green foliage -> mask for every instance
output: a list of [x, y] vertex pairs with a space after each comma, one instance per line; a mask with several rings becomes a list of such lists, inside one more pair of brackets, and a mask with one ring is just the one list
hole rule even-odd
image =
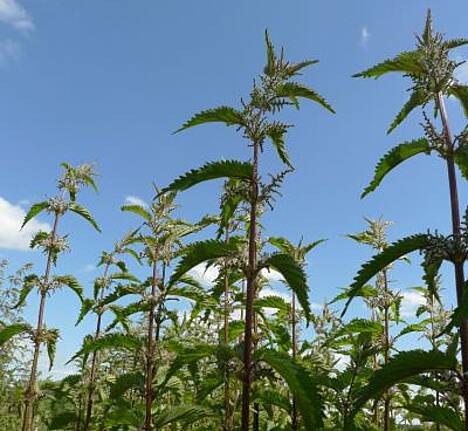
[[379, 399], [385, 391], [400, 382], [413, 376], [432, 371], [452, 370], [456, 369], [456, 357], [435, 350], [427, 352], [420, 350], [413, 350], [399, 353], [394, 357], [385, 365], [374, 373], [366, 386], [362, 388], [345, 423], [345, 430], [351, 429], [353, 419], [368, 401], [372, 399]]
[[210, 162], [202, 166], [201, 168], [192, 170], [175, 180], [167, 187], [162, 192], [175, 191], [184, 191], [200, 183], [210, 180], [224, 178], [230, 178], [244, 180], [251, 180], [253, 169], [251, 163], [232, 160], [228, 161]]
[[193, 268], [198, 265], [215, 259], [234, 256], [238, 251], [239, 242], [237, 238], [231, 238], [228, 243], [218, 240], [211, 240], [201, 241], [190, 244], [185, 250], [183, 255], [173, 273], [170, 280], [170, 284], [172, 285]]
[[300, 304], [304, 311], [306, 317], [309, 321], [311, 310], [308, 295], [307, 277], [304, 270], [298, 262], [290, 255], [286, 253], [275, 253], [262, 262], [261, 267], [264, 268], [272, 268], [281, 274], [287, 284], [296, 295]]
[[76, 413], [72, 412], [63, 412], [53, 417], [48, 426], [49, 431], [50, 430], [60, 430], [67, 429], [69, 425], [75, 423], [77, 419], [77, 417]]
[[428, 102], [427, 96], [422, 89], [418, 88], [412, 92], [410, 97], [396, 117], [392, 123], [386, 133], [389, 134], [401, 124], [407, 117], [412, 111], [418, 107], [423, 106]]
[[121, 207], [121, 211], [131, 212], [138, 215], [143, 218], [146, 222], [150, 222], [152, 218], [150, 212], [140, 205], [125, 205]]
[[135, 351], [141, 348], [142, 344], [141, 340], [133, 335], [116, 333], [110, 333], [96, 339], [86, 339], [82, 347], [68, 362], [69, 363], [79, 357], [96, 351], [100, 351], [106, 349], [125, 349], [131, 351]]
[[323, 425], [324, 414], [323, 399], [317, 388], [317, 384], [304, 368], [291, 359], [286, 353], [282, 353], [271, 350], [261, 351], [261, 360], [265, 362], [275, 370], [286, 382], [290, 390], [296, 398], [299, 411], [303, 420], [304, 426], [307, 431], [312, 431], [320, 429]]
[[448, 93], [458, 99], [461, 104], [464, 111], [465, 116], [468, 118], [468, 85], [455, 84], [451, 86]]
[[171, 424], [177, 423], [181, 423], [185, 426], [189, 425], [197, 421], [208, 418], [213, 415], [213, 412], [205, 406], [197, 405], [179, 405], [165, 410], [156, 417], [155, 423], [157, 427], [162, 427]]
[[0, 329], [0, 346], [1, 346], [14, 337], [21, 334], [30, 332], [32, 328], [29, 324], [21, 323], [16, 323], [18, 324], [13, 324]]
[[348, 300], [343, 311], [342, 315], [344, 314], [353, 298], [358, 295], [359, 291], [375, 276], [389, 265], [407, 254], [415, 251], [424, 249], [428, 244], [428, 235], [420, 234], [404, 238], [390, 245], [383, 251], [375, 256], [368, 262], [363, 265], [352, 283], [348, 292]]
[[143, 391], [144, 387], [144, 377], [142, 373], [138, 371], [135, 372], [127, 373], [118, 376], [112, 386], [110, 390], [110, 397], [113, 399], [117, 399], [121, 397], [129, 390], [133, 388], [136, 388]]
[[21, 228], [25, 228], [23, 227], [31, 220], [43, 211], [49, 209], [49, 202], [47, 201], [42, 201], [31, 206], [23, 221]]
[[468, 180], [468, 144], [463, 144], [457, 148], [454, 154], [454, 160], [465, 180]]
[[47, 349], [47, 352], [49, 360], [49, 372], [53, 367], [55, 358], [57, 341], [59, 337], [59, 333], [58, 329], [49, 329], [45, 334], [45, 341]]
[[69, 210], [80, 216], [90, 223], [98, 232], [102, 232], [101, 231], [99, 227], [89, 211], [83, 206], [75, 202], [71, 202], [69, 206]]
[[432, 422], [435, 424], [442, 425], [453, 431], [464, 431], [464, 423], [456, 411], [448, 407], [445, 407], [433, 405], [428, 406], [422, 405], [410, 404], [405, 406], [407, 410], [418, 415], [423, 422]]
[[177, 133], [192, 127], [203, 124], [208, 123], [215, 122], [219, 122], [223, 123], [227, 126], [234, 126], [232, 125], [242, 126], [245, 124], [245, 120], [241, 112], [238, 111], [233, 108], [226, 106], [222, 106], [215, 108], [206, 110], [199, 113], [195, 115], [189, 120], [179, 129], [174, 133]]
[[403, 143], [393, 148], [382, 157], [376, 167], [374, 177], [361, 195], [362, 199], [371, 192], [375, 191], [387, 174], [403, 162], [416, 155], [421, 153], [428, 154], [430, 153], [431, 149], [427, 139], [423, 138]]
[[75, 277], [71, 275], [63, 275], [61, 276], [56, 276], [52, 279], [60, 286], [65, 286], [72, 290], [78, 297], [82, 303], [83, 299], [83, 288]]
[[407, 52], [402, 52], [392, 59], [388, 59], [362, 72], [353, 75], [353, 77], [372, 78], [376, 79], [388, 73], [395, 72], [411, 75], [418, 75], [422, 73], [424, 69], [420, 66], [418, 53], [414, 51], [405, 51]]
[[326, 109], [332, 113], [336, 113], [330, 105], [323, 97], [313, 90], [299, 83], [293, 82], [287, 82], [277, 87], [276, 96], [282, 98], [288, 98], [298, 109], [299, 107], [298, 98], [304, 98], [315, 102], [319, 104]]

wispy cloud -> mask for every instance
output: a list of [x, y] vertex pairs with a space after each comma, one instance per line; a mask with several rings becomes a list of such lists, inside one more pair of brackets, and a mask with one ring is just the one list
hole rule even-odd
[[49, 231], [51, 226], [47, 223], [40, 222], [36, 219], [31, 220], [21, 231], [21, 225], [26, 214], [25, 210], [21, 206], [13, 204], [0, 196], [0, 248], [22, 250], [28, 250], [30, 241], [33, 235], [40, 230]]
[[136, 196], [134, 196], [130, 195], [125, 198], [125, 203], [129, 205], [136, 205], [144, 207], [147, 207], [147, 205], [144, 200]]
[[96, 270], [96, 266], [92, 264], [88, 264], [84, 266], [83, 271], [83, 272], [87, 273], [90, 273]]
[[18, 30], [23, 31], [30, 31], [34, 30], [34, 24], [31, 16], [21, 4], [16, 0], [0, 0], [0, 21]]
[[363, 47], [367, 47], [369, 41], [370, 35], [370, 34], [367, 27], [365, 26], [361, 28], [360, 39], [360, 45]]
[[[21, 4], [16, 0], [0, 0], [0, 23], [7, 27], [23, 34], [24, 35], [28, 35], [35, 27], [31, 16]], [[10, 63], [19, 60], [21, 53], [21, 43], [15, 38], [6, 38], [0, 41], [0, 67], [4, 67]]]
[[21, 47], [20, 43], [10, 39], [6, 39], [4, 40], [0, 40], [0, 66], [3, 66], [9, 63], [9, 62], [18, 60], [20, 56], [21, 52]]

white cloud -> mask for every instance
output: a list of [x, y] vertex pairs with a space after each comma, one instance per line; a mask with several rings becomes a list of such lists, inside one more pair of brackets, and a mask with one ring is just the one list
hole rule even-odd
[[361, 46], [366, 47], [368, 43], [370, 36], [370, 34], [366, 26], [365, 26], [361, 28], [360, 42]]
[[15, 0], [0, 0], [0, 20], [18, 30], [26, 31], [30, 31], [34, 29], [34, 25], [33, 21], [31, 17], [24, 7]]
[[136, 196], [130, 196], [132, 195], [125, 197], [125, 203], [129, 205], [136, 205], [144, 207], [147, 207], [147, 205], [144, 200]]
[[261, 270], [261, 275], [271, 282], [276, 282], [283, 281], [284, 279], [282, 275], [277, 271], [272, 269], [267, 269], [265, 268]]
[[21, 52], [21, 45], [17, 42], [13, 40], [9, 39], [0, 40], [0, 66], [4, 66], [11, 61], [15, 61], [19, 59]]
[[207, 268], [206, 264], [203, 263], [196, 266], [190, 270], [188, 274], [200, 283], [204, 285], [204, 286], [208, 286], [212, 284], [219, 274], [218, 268], [214, 266], [211, 266]]
[[96, 266], [92, 264], [88, 264], [84, 266], [83, 271], [83, 272], [88, 273], [92, 272], [96, 270]]
[[405, 291], [401, 293], [402, 297], [401, 307], [400, 310], [402, 317], [411, 318], [416, 317], [416, 312], [419, 306], [423, 305], [426, 302], [422, 294], [416, 291]]
[[12, 204], [0, 196], [0, 248], [8, 249], [25, 250], [29, 249], [29, 244], [32, 237], [39, 230], [50, 231], [50, 224], [40, 222], [36, 219], [32, 219], [21, 231], [21, 225], [26, 214], [25, 210], [21, 206]]

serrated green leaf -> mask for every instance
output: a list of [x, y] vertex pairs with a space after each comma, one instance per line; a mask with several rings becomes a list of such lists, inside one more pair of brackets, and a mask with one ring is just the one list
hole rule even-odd
[[17, 303], [12, 307], [12, 309], [16, 309], [22, 306], [25, 302], [28, 296], [34, 287], [38, 287], [40, 282], [40, 280], [38, 276], [34, 274], [30, 274], [25, 277], [23, 282], [23, 286], [20, 291]]
[[239, 243], [237, 237], [232, 237], [228, 242], [217, 240], [209, 240], [196, 242], [189, 245], [185, 250], [183, 255], [173, 273], [170, 280], [170, 285], [174, 285], [185, 274], [196, 266], [205, 262], [216, 259], [232, 256], [238, 252], [238, 247]]
[[155, 423], [156, 427], [161, 428], [167, 425], [177, 423], [181, 423], [185, 426], [189, 425], [197, 421], [214, 416], [214, 412], [206, 407], [199, 405], [186, 405], [182, 404], [182, 405], [173, 406], [166, 409], [155, 417]]
[[232, 178], [249, 181], [252, 178], [253, 168], [252, 164], [248, 162], [243, 162], [232, 160], [228, 161], [209, 162], [197, 169], [193, 169], [175, 180], [160, 193], [171, 191], [184, 191], [200, 183], [211, 180], [225, 178]]
[[278, 156], [283, 163], [292, 169], [294, 167], [291, 163], [286, 149], [285, 136], [287, 131], [286, 127], [278, 123], [274, 123], [266, 128], [266, 134], [270, 139], [274, 148], [276, 149]]
[[132, 335], [117, 333], [110, 333], [96, 339], [86, 339], [82, 347], [67, 363], [71, 362], [80, 356], [105, 349], [122, 349], [132, 351], [140, 349], [142, 345], [142, 343], [140, 339]]
[[390, 245], [383, 251], [375, 256], [368, 262], [363, 265], [352, 283], [348, 292], [349, 298], [341, 315], [344, 315], [350, 303], [362, 287], [370, 281], [375, 276], [389, 265], [409, 253], [423, 249], [428, 245], [428, 236], [424, 234], [419, 234], [406, 237]]
[[84, 299], [83, 296], [83, 290], [80, 284], [76, 278], [74, 276], [70, 275], [63, 275], [59, 276], [54, 276], [54, 281], [62, 285], [69, 287], [79, 298], [82, 303]]
[[418, 51], [405, 51], [398, 54], [394, 59], [388, 59], [364, 71], [353, 75], [353, 77], [372, 78], [378, 78], [385, 74], [392, 72], [397, 72], [414, 75], [418, 75], [424, 72], [424, 70], [420, 63]]
[[376, 189], [388, 173], [403, 162], [416, 155], [422, 153], [429, 154], [431, 150], [428, 141], [424, 138], [419, 139], [408, 142], [405, 142], [393, 148], [380, 159], [375, 169], [374, 177], [370, 183], [365, 189], [361, 195], [361, 199]]
[[287, 82], [282, 84], [277, 87], [276, 97], [281, 98], [289, 98], [295, 105], [297, 98], [304, 98], [316, 102], [332, 113], [336, 113], [330, 105], [323, 97], [313, 90], [299, 83], [293, 82]]
[[380, 369], [374, 372], [367, 385], [360, 390], [349, 416], [345, 420], [345, 424], [344, 431], [353, 429], [353, 421], [355, 416], [370, 399], [379, 399], [384, 393], [387, 390], [398, 383], [413, 376], [416, 376], [429, 371], [455, 370], [457, 366], [457, 361], [455, 357], [450, 357], [443, 353], [435, 350], [426, 352], [422, 350], [413, 350], [399, 353]]
[[32, 329], [30, 325], [25, 323], [16, 323], [18, 324], [14, 324], [1, 328], [0, 331], [0, 346], [1, 346], [7, 342], [13, 337], [20, 334], [31, 331], [31, 329]]
[[129, 389], [134, 388], [138, 388], [142, 391], [144, 390], [145, 380], [144, 375], [140, 372], [136, 371], [136, 372], [127, 373], [119, 375], [114, 382], [111, 387], [110, 394], [111, 399], [115, 399], [120, 397], [124, 395]]
[[445, 48], [446, 46], [449, 50], [452, 49], [463, 46], [467, 44], [468, 44], [468, 39], [460, 38], [456, 38], [444, 42]]
[[50, 329], [52, 330], [47, 330], [45, 338], [46, 347], [49, 360], [49, 371], [53, 368], [56, 352], [56, 347], [57, 341], [59, 337], [59, 333], [58, 329]]
[[101, 232], [101, 231], [99, 227], [89, 211], [86, 208], [79, 204], [75, 202], [71, 202], [69, 205], [69, 210], [82, 217], [87, 221], [99, 232]]
[[152, 218], [150, 212], [146, 210], [143, 206], [139, 205], [125, 205], [121, 207], [121, 210], [125, 212], [131, 212], [140, 216], [147, 222], [150, 222]]
[[260, 359], [265, 362], [271, 367], [284, 379], [295, 398], [300, 415], [302, 420], [305, 431], [314, 431], [320, 429], [323, 425], [324, 412], [323, 398], [319, 392], [317, 385], [306, 369], [292, 359], [287, 353], [277, 352], [273, 350], [265, 350], [260, 353]]
[[465, 180], [468, 180], [468, 144], [464, 143], [466, 144], [463, 144], [457, 148], [454, 154], [454, 160], [460, 171], [462, 175]]
[[40, 213], [45, 210], [49, 208], [49, 202], [47, 201], [42, 201], [31, 206], [31, 207], [25, 217], [22, 224], [21, 229], [32, 219], [38, 215]]
[[264, 261], [261, 266], [264, 268], [272, 268], [281, 274], [286, 282], [286, 283], [296, 295], [300, 304], [304, 311], [307, 320], [309, 320], [311, 311], [308, 296], [307, 278], [304, 270], [300, 264], [290, 255], [286, 253], [274, 253]]
[[389, 134], [402, 123], [411, 112], [416, 108], [425, 104], [428, 100], [425, 92], [421, 89], [415, 89], [412, 93], [409, 99], [405, 104], [401, 110], [397, 115], [387, 131], [387, 134]]
[[464, 423], [461, 417], [452, 408], [433, 405], [425, 405], [412, 403], [404, 406], [405, 409], [420, 416], [421, 422], [431, 422], [435, 424], [442, 425], [454, 431], [465, 431]]
[[468, 118], [468, 85], [456, 84], [454, 84], [449, 88], [448, 93], [458, 99], [461, 104], [466, 118]]
[[238, 125], [239, 126], [245, 126], [245, 120], [241, 112], [231, 107], [227, 106], [221, 106], [216, 108], [205, 110], [195, 115], [189, 120], [180, 128], [174, 133], [178, 133], [189, 128], [199, 125], [207, 123], [215, 122], [219, 122], [223, 123], [228, 126]]

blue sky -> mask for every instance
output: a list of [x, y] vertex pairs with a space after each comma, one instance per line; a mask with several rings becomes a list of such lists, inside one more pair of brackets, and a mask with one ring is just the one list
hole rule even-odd
[[[262, 70], [264, 59], [263, 31], [268, 28], [276, 45], [284, 45], [289, 59], [319, 58], [320, 62], [306, 73], [302, 80], [325, 96], [338, 112], [333, 116], [312, 103], [304, 103], [300, 112], [286, 112], [283, 118], [298, 125], [289, 133], [289, 149], [297, 171], [289, 177], [275, 209], [264, 218], [267, 234], [288, 236], [292, 240], [330, 238], [309, 258], [311, 300], [318, 303], [328, 300], [349, 283], [362, 262], [370, 256], [370, 251], [347, 240], [342, 235], [363, 229], [363, 216], [384, 217], [396, 222], [391, 231], [391, 239], [433, 228], [448, 232], [450, 219], [446, 175], [442, 160], [422, 156], [401, 167], [398, 173], [386, 179], [380, 190], [361, 202], [358, 195], [369, 180], [379, 157], [395, 144], [421, 135], [417, 114], [388, 137], [384, 131], [406, 99], [408, 82], [395, 75], [372, 81], [350, 79], [352, 74], [413, 45], [415, 32], [422, 28], [428, 6], [433, 9], [436, 27], [451, 37], [468, 37], [466, 22], [468, 4], [465, 0], [435, 1], [412, 0], [343, 2], [299, 0], [290, 3], [269, 0], [129, 1], [0, 0], [0, 141], [2, 145], [0, 185], [0, 255], [11, 260], [12, 268], [31, 260], [41, 272], [44, 264], [38, 253], [22, 250], [27, 233], [19, 237], [14, 222], [28, 204], [53, 194], [60, 162], [95, 162], [99, 173], [100, 194], [84, 193], [81, 201], [90, 208], [104, 231], [100, 235], [72, 216], [62, 224], [62, 232], [69, 232], [73, 251], [62, 259], [61, 271], [76, 273], [90, 293], [92, 280], [98, 273], [92, 269], [102, 249], [106, 249], [136, 223], [134, 219], [118, 210], [128, 196], [149, 200], [152, 196], [152, 180], [162, 186], [178, 175], [207, 161], [223, 158], [247, 158], [245, 142], [231, 129], [216, 125], [197, 128], [175, 136], [170, 134], [194, 112], [222, 104], [236, 105], [240, 97], [248, 94], [253, 77]], [[73, 328], [78, 302], [64, 292], [50, 299], [47, 309], [48, 326], [61, 328], [63, 339], [59, 347], [58, 368], [92, 326], [90, 319], [77, 329]], [[217, 183], [180, 196], [181, 216], [193, 220], [217, 209]], [[420, 284], [420, 269], [415, 265], [394, 271], [395, 288], [404, 289]], [[262, 157], [262, 173], [281, 169], [275, 154], [268, 149]], [[457, 104], [450, 101], [448, 107], [454, 130], [459, 130], [465, 121]], [[36, 298], [31, 297], [26, 314], [35, 321]], [[466, 203], [467, 193], [466, 182], [460, 182], [461, 203]], [[451, 275], [448, 271], [444, 279], [448, 291], [453, 290]], [[454, 55], [468, 59], [468, 49], [459, 49]], [[468, 67], [463, 67], [459, 78], [468, 81]]]

